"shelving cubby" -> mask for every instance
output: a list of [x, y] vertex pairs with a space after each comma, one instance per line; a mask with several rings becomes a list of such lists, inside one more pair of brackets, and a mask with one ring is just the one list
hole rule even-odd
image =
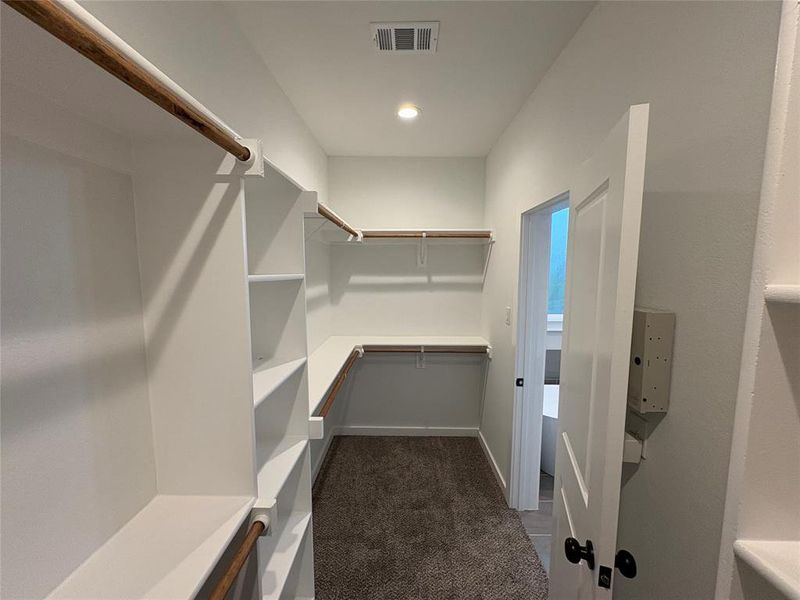
[[[193, 598], [206, 583], [227, 547], [247, 520], [255, 500], [252, 398], [248, 351], [247, 292], [243, 256], [241, 177], [236, 173], [217, 173], [223, 154], [201, 140], [141, 143], [128, 175], [61, 151], [55, 151], [3, 132], [3, 500], [4, 544], [14, 541], [14, 552], [3, 551], [4, 598]], [[43, 516], [52, 512], [54, 497], [62, 517], [49, 521], [46, 533], [39, 534]], [[4, 120], [20, 108], [4, 100]], [[23, 267], [47, 276], [20, 277]], [[28, 97], [24, 110], [31, 111], [36, 101]]]
[[[2, 436], [2, 576], [0, 592], [3, 598], [33, 600], [45, 598], [164, 599], [207, 597], [227, 568], [246, 531], [256, 502], [277, 500], [270, 536], [263, 536], [228, 599], [282, 596], [313, 597], [310, 476], [307, 449], [307, 401], [302, 210], [299, 189], [269, 166], [265, 179], [245, 174], [247, 167], [2, 3], [3, 76], [2, 131]], [[148, 62], [154, 78], [178, 87]], [[261, 371], [253, 372], [253, 355], [263, 356]]]
[[263, 500], [275, 502], [277, 519], [269, 535], [258, 540], [258, 566], [262, 598], [313, 597], [313, 558], [311, 532], [311, 483], [308, 450], [308, 428], [307, 411], [308, 393], [304, 266], [303, 198], [308, 195], [268, 164], [265, 177], [248, 179], [245, 184], [246, 226], [250, 324], [253, 373], [253, 403], [258, 497]]

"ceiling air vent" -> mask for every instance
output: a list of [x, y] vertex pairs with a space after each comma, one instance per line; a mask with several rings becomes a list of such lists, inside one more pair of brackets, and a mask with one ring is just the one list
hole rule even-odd
[[400, 22], [398, 23], [371, 23], [374, 44], [377, 50], [383, 52], [393, 52], [411, 54], [432, 53], [436, 51], [438, 36], [439, 22]]

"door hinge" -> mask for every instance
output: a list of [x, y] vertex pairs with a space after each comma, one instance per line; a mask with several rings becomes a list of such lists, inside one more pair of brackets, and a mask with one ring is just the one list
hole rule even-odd
[[517, 378], [515, 382], [516, 387], [523, 387], [524, 383], [524, 378]]
[[610, 589], [611, 585], [612, 574], [612, 570], [609, 566], [600, 565], [598, 579], [598, 586], [603, 588]]

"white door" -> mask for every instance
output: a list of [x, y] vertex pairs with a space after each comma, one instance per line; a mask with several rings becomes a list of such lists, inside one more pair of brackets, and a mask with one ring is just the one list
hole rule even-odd
[[565, 313], [560, 381], [559, 434], [555, 486], [555, 535], [552, 548], [551, 599], [558, 600], [610, 598], [614, 578], [620, 574], [614, 569], [621, 476], [629, 360], [639, 240], [649, 104], [632, 106], [592, 157], [577, 172], [570, 189], [570, 218]]

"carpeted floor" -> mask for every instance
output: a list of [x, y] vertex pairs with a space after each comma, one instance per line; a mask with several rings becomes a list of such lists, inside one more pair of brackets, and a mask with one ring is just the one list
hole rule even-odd
[[313, 518], [316, 600], [386, 600], [421, 599], [543, 600], [547, 598], [548, 578], [516, 512], [508, 508], [476, 438], [428, 437], [335, 437], [314, 487]]

